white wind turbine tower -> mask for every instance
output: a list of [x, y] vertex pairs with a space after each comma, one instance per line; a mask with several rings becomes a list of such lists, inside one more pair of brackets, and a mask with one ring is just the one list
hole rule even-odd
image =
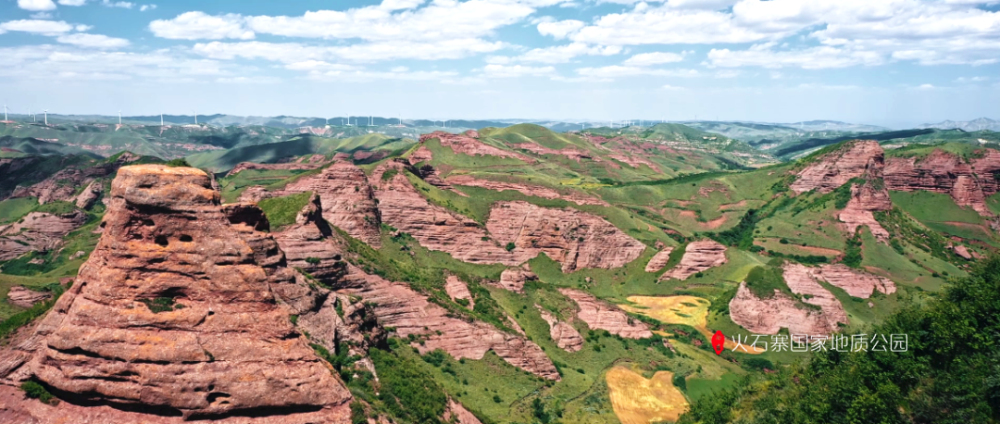
[[6, 103], [4, 103], [4, 121], [7, 121], [8, 119], [7, 113], [8, 109]]
[[122, 119], [121, 110], [118, 111], [119, 119], [119, 125], [123, 124], [122, 123]]
[[163, 115], [161, 112], [161, 127], [164, 126], [164, 122]]
[[[45, 109], [44, 111], [43, 109], [44, 119], [44, 123], [47, 127], [47, 109]], [[6, 105], [5, 108], [6, 110]]]

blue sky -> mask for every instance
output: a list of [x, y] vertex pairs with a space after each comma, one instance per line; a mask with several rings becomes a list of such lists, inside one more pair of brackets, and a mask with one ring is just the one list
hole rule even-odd
[[0, 94], [15, 113], [46, 108], [54, 113], [75, 114], [203, 114], [329, 116], [351, 114], [440, 119], [503, 118], [583, 120], [640, 119], [717, 119], [789, 122], [810, 119], [834, 119], [899, 127], [947, 119], [1000, 118], [1000, 0], [549, 0], [217, 1], [0, 0]]

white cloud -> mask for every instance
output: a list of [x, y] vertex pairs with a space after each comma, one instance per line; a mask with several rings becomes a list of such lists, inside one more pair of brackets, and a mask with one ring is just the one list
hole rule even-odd
[[240, 15], [230, 14], [215, 16], [211, 16], [199, 11], [185, 12], [171, 20], [155, 20], [150, 23], [149, 28], [155, 35], [162, 38], [191, 40], [204, 39], [222, 39], [229, 38], [246, 40], [254, 38], [254, 32], [245, 28], [243, 19]]
[[683, 61], [684, 57], [683, 55], [669, 52], [654, 52], [635, 55], [625, 61], [624, 64], [634, 66], [647, 66], [678, 62]]
[[700, 76], [699, 71], [692, 69], [661, 69], [645, 67], [612, 65], [613, 66], [595, 67], [586, 67], [577, 69], [577, 73], [584, 77], [603, 79], [611, 79], [623, 77], [646, 76], [673, 77], [695, 77]]
[[312, 59], [360, 62], [372, 62], [399, 59], [434, 60], [441, 59], [457, 59], [474, 54], [494, 52], [504, 47], [503, 42], [490, 42], [479, 39], [454, 39], [430, 43], [402, 42], [384, 42], [357, 44], [345, 46], [315, 46], [296, 43], [242, 42], [230, 43], [222, 42], [198, 43], [193, 46], [192, 52], [209, 58], [227, 60], [236, 58], [257, 59], [289, 63]]
[[147, 4], [149, 5], [144, 5], [140, 6], [139, 10], [142, 12], [149, 10], [153, 10], [157, 8], [157, 5], [155, 4]]
[[58, 0], [58, 4], [60, 5], [69, 6], [83, 6], [86, 2], [88, 0]]
[[733, 51], [726, 49], [712, 49], [707, 55], [707, 64], [714, 67], [760, 67], [774, 69], [789, 67], [799, 67], [805, 69], [817, 69], [840, 68], [862, 65], [870, 66], [885, 63], [885, 58], [880, 53], [868, 51], [858, 51], [827, 46], [822, 46], [796, 50], [774, 50], [772, 42], [753, 46], [749, 50]]
[[975, 83], [988, 81], [989, 79], [988, 77], [978, 76], [973, 77], [960, 77], [955, 79], [955, 82], [960, 83]]
[[103, 49], [113, 49], [125, 47], [129, 45], [129, 41], [125, 39], [110, 37], [104, 35], [79, 33], [58, 36], [56, 40], [61, 43], [74, 45], [83, 47], [87, 47]]
[[11, 31], [24, 32], [52, 36], [68, 32], [72, 30], [74, 26], [62, 21], [38, 20], [17, 20], [0, 23], [0, 34]]
[[94, 27], [87, 25], [79, 24], [74, 26], [75, 31], [83, 32], [87, 31], [93, 28]]
[[106, 7], [120, 8], [131, 9], [134, 7], [134, 3], [124, 1], [120, 1], [102, 0], [102, 5]]
[[116, 52], [80, 48], [73, 46], [40, 45], [0, 48], [0, 77], [7, 78], [34, 79], [43, 81], [58, 80], [70, 81], [99, 80], [175, 81], [180, 79], [191, 78], [233, 76], [235, 71], [243, 69], [216, 61], [201, 59], [194, 59], [165, 50], [142, 53]]
[[716, 78], [728, 79], [729, 78], [734, 78], [741, 75], [741, 72], [737, 70], [720, 70], [715, 73], [714, 76]]
[[46, 12], [38, 12], [30, 15], [31, 20], [32, 19], [52, 19], [53, 17], [52, 13]]
[[675, 91], [684, 90], [684, 88], [670, 85], [663, 85], [661, 88], [661, 89], [669, 91]]
[[552, 76], [556, 74], [555, 68], [551, 66], [536, 67], [520, 65], [510, 65], [488, 64], [482, 70], [482, 74], [487, 77], [492, 78], [509, 78], [529, 76], [539, 77], [540, 76]]
[[252, 77], [239, 76], [235, 77], [220, 77], [215, 79], [215, 82], [226, 84], [272, 84], [281, 82], [280, 78], [272, 77]]
[[606, 56], [619, 54], [622, 50], [622, 46], [591, 46], [581, 43], [573, 43], [568, 45], [556, 46], [533, 49], [513, 59], [518, 61], [555, 64], [568, 62], [575, 57], [585, 55]]
[[32, 11], [47, 11], [56, 9], [56, 4], [51, 0], [17, 0], [18, 7], [25, 10]]
[[776, 33], [756, 30], [739, 25], [729, 13], [709, 10], [697, 10], [677, 9], [664, 6], [653, 8], [643, 8], [637, 7], [630, 11], [605, 15], [596, 20], [593, 24], [581, 29], [568, 37], [573, 41], [591, 43], [626, 45], [661, 44], [745, 43], [787, 35], [787, 31]]
[[923, 84], [916, 87], [919, 90], [932, 90], [936, 88], [934, 85], [930, 84]]
[[552, 36], [556, 39], [562, 39], [586, 26], [584, 22], [577, 20], [565, 20], [561, 21], [540, 22], [537, 26], [538, 32], [543, 35]]

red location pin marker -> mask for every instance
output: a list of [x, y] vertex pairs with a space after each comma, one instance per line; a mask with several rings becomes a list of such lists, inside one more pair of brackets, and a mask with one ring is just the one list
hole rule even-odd
[[721, 355], [724, 348], [725, 336], [721, 331], [716, 331], [711, 340], [712, 344], [714, 350], [717, 355]]

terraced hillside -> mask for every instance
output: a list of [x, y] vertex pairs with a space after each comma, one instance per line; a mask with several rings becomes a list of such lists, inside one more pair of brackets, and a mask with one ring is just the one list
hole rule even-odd
[[[998, 248], [1000, 150], [959, 142], [888, 149], [875, 141], [852, 140], [826, 146], [797, 161], [782, 163], [744, 143], [681, 125], [663, 124], [652, 127], [558, 133], [533, 125], [423, 135], [418, 142], [375, 136], [340, 140], [306, 137], [261, 147], [244, 147], [190, 156], [189, 163], [220, 173], [218, 179], [195, 168], [148, 165], [123, 168], [114, 184], [101, 182], [109, 209], [76, 207], [48, 214], [84, 222], [73, 234], [32, 237], [62, 245], [20, 253], [3, 262], [2, 288], [22, 304], [7, 303], [5, 334], [21, 362], [1, 369], [0, 378], [12, 386], [30, 378], [68, 398], [85, 392], [51, 367], [70, 367], [74, 360], [111, 361], [115, 350], [64, 331], [55, 336], [19, 326], [40, 315], [62, 289], [58, 279], [75, 275], [82, 262], [87, 286], [70, 292], [69, 302], [90, 302], [117, 280], [94, 269], [141, 270], [153, 277], [133, 279], [131, 310], [109, 301], [108, 312], [156, 322], [156, 340], [170, 340], [178, 330], [210, 316], [202, 274], [225, 279], [235, 265], [265, 297], [257, 307], [281, 327], [290, 350], [306, 341], [335, 373], [321, 399], [294, 398], [310, 407], [284, 411], [281, 419], [304, 413], [350, 414], [352, 421], [443, 422], [644, 423], [687, 419], [682, 414], [728, 389], [818, 355], [741, 345], [756, 336], [854, 334], [881, 324], [902, 309], [929, 301], [954, 278], [965, 278], [975, 262]], [[80, 196], [58, 177], [35, 175], [11, 191]], [[0, 204], [13, 218], [8, 237], [23, 237], [35, 207], [17, 197]], [[224, 419], [239, 417], [229, 405], [164, 400], [157, 402], [186, 414], [215, 411]], [[163, 357], [158, 367], [209, 366], [225, 349]], [[144, 406], [149, 400], [107, 390], [93, 397]], [[70, 175], [93, 175], [92, 168], [122, 161], [120, 157], [68, 167]], [[136, 369], [120, 378], [162, 393], [165, 382], [148, 383]], [[97, 335], [128, 321], [102, 318], [86, 324]], [[249, 355], [267, 355], [255, 337], [266, 332], [255, 326], [246, 342]], [[729, 336], [721, 356], [712, 350], [710, 339], [717, 330]], [[44, 347], [71, 346], [69, 361]], [[80, 405], [53, 406], [54, 417]], [[171, 382], [195, 392], [198, 381]], [[197, 248], [205, 243], [221, 243], [218, 251]], [[302, 363], [314, 364], [314, 356], [298, 353]], [[48, 344], [17, 342], [43, 336]], [[120, 330], [130, 343], [141, 334]]]

